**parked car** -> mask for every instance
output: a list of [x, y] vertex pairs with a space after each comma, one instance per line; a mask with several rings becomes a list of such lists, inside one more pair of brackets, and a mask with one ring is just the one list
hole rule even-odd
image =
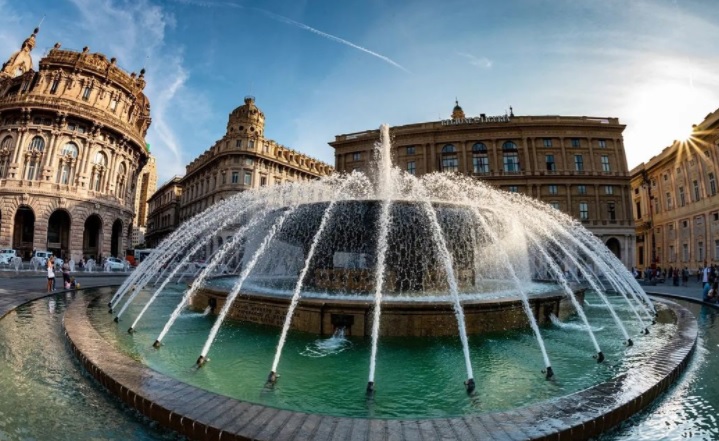
[[13, 258], [15, 257], [19, 257], [16, 250], [12, 249], [0, 249], [0, 264], [10, 264]]
[[122, 270], [126, 267], [124, 261], [116, 257], [108, 257], [106, 261], [106, 265], [108, 265], [110, 270]]
[[34, 261], [37, 262], [39, 266], [44, 266], [47, 264], [47, 260], [54, 255], [52, 254], [54, 253], [47, 251], [42, 251], [36, 250], [33, 255], [33, 256], [30, 261]]

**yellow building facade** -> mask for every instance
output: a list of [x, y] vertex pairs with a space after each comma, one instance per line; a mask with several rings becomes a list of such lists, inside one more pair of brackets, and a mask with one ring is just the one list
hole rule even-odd
[[656, 156], [631, 170], [632, 197], [637, 239], [636, 250], [636, 267], [643, 269], [653, 264], [663, 268], [674, 267], [687, 268], [693, 271], [707, 264], [719, 264], [719, 200], [717, 178], [719, 171], [719, 109], [710, 114], [699, 124], [694, 126], [692, 135], [688, 140], [675, 142]]
[[[467, 117], [457, 102], [449, 119], [391, 127], [393, 163], [407, 172], [418, 176], [435, 172], [457, 173], [477, 178], [504, 190], [529, 195], [573, 216], [598, 237], [629, 267], [634, 261], [634, 225], [631, 210], [631, 198], [628, 172], [622, 134], [625, 127], [616, 118], [553, 116], [515, 116], [512, 111], [508, 114]], [[335, 167], [340, 173], [367, 169], [372, 156], [373, 146], [380, 136], [377, 129], [362, 132], [339, 135], [330, 144], [335, 150]]]

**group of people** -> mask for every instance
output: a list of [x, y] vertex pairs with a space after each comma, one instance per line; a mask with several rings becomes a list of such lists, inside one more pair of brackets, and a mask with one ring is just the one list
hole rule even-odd
[[[683, 267], [670, 267], [667, 269], [663, 269], [658, 266], [654, 268], [645, 268], [642, 275], [635, 267], [632, 270], [635, 278], [643, 277], [645, 281], [656, 283], [657, 282], [663, 283], [665, 280], [670, 279], [674, 286], [688, 286], [689, 279], [693, 272], [687, 266]], [[719, 303], [719, 265], [705, 265], [697, 269], [695, 274], [702, 287], [702, 297], [704, 302]]]
[[701, 277], [701, 280], [703, 288], [703, 301], [713, 303], [719, 303], [719, 287], [718, 268], [715, 266], [705, 266], [697, 277]]
[[[47, 261], [47, 292], [50, 293], [56, 290], [55, 282], [55, 257], [51, 256]], [[61, 268], [63, 280], [63, 285], [64, 289], [75, 289], [77, 286], [75, 279], [70, 274], [70, 267], [67, 261], [62, 264]]]

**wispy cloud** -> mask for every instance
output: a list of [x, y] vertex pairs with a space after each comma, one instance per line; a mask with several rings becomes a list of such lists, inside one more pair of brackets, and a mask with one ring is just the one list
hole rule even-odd
[[475, 66], [482, 69], [490, 69], [493, 64], [492, 60], [485, 57], [478, 57], [474, 55], [468, 53], [462, 52], [456, 52], [456, 54], [462, 57], [467, 59], [470, 65]]
[[[184, 174], [185, 159], [182, 154], [182, 146], [174, 128], [181, 118], [175, 104], [186, 92], [185, 85], [189, 77], [188, 70], [184, 67], [182, 50], [177, 48], [168, 48], [165, 44], [165, 36], [168, 29], [175, 26], [174, 18], [163, 9], [145, 0], [134, 2], [107, 0], [70, 0], [78, 9], [81, 19], [78, 25], [86, 31], [87, 38], [93, 39], [107, 55], [117, 57], [120, 65], [133, 67], [138, 70], [143, 67], [147, 68], [145, 94], [149, 97], [152, 108], [152, 124], [147, 138], [152, 147], [152, 153], [157, 158], [159, 179], [162, 181], [175, 174]], [[113, 33], [108, 33], [107, 29], [113, 29]]]
[[298, 28], [315, 34], [335, 42], [345, 45], [363, 52], [379, 59], [407, 73], [411, 73], [410, 71], [395, 61], [388, 57], [344, 39], [339, 37], [319, 30], [306, 24], [293, 20], [289, 18], [269, 11], [261, 8], [249, 7], [229, 2], [210, 2], [194, 0], [176, 0], [184, 4], [211, 8], [214, 7], [229, 7], [239, 9], [245, 9], [257, 11], [271, 19], [282, 23], [291, 25]]

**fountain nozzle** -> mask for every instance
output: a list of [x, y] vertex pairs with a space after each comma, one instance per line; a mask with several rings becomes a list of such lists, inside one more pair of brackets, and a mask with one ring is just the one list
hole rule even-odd
[[649, 330], [647, 326], [644, 330], [644, 334], [647, 335], [649, 334]]
[[128, 329], [128, 333], [131, 334], [135, 333], [134, 332], [134, 328], [132, 327], [131, 327]]
[[470, 394], [474, 391], [476, 386], [473, 378], [469, 378], [464, 384], [465, 384], [466, 388], [468, 394]]
[[276, 372], [275, 371], [271, 371], [268, 376], [267, 381], [268, 384], [272, 384], [276, 383], [278, 376]]
[[110, 314], [114, 313], [113, 312], [113, 310], [110, 306], [110, 310], [109, 308], [108, 312]]
[[111, 308], [112, 308], [112, 302], [110, 302], [112, 301], [108, 302], [108, 307]]
[[597, 359], [597, 363], [602, 363], [605, 359], [605, 357], [602, 351], [599, 351], [595, 357]]
[[633, 346], [633, 341], [630, 339], [629, 339], [626, 341], [626, 345], [629, 347]]
[[117, 316], [112, 320], [116, 323], [119, 323], [119, 317]]
[[207, 362], [207, 358], [202, 355], [200, 355], [197, 360], [196, 364], [198, 368], [202, 366]]
[[370, 396], [374, 394], [374, 382], [372, 381], [368, 381], [366, 392], [367, 395]]
[[160, 340], [156, 340], [153, 344], [153, 348], [154, 347], [159, 349], [160, 348], [161, 344]]
[[551, 366], [547, 366], [546, 371], [546, 379], [549, 380], [554, 376], [553, 370]]
[[651, 324], [654, 325], [656, 324], [656, 320], [654, 319], [653, 319]]

